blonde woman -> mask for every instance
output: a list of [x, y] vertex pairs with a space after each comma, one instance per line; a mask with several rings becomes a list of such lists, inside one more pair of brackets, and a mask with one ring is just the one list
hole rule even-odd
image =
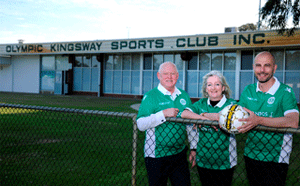
[[[193, 167], [196, 163], [201, 183], [204, 186], [210, 186], [215, 185], [220, 186], [222, 185], [227, 186], [231, 185], [235, 165], [237, 164], [236, 142], [235, 135], [230, 135], [217, 127], [206, 126], [202, 125], [189, 135], [189, 139], [194, 142], [194, 147], [190, 147], [193, 149], [190, 154], [190, 160]], [[224, 76], [218, 71], [212, 71], [203, 77], [203, 81], [202, 92], [204, 97], [190, 107], [184, 110], [181, 115], [182, 118], [199, 119], [218, 120], [218, 112], [228, 105], [236, 103], [236, 101], [230, 98], [230, 89]]]

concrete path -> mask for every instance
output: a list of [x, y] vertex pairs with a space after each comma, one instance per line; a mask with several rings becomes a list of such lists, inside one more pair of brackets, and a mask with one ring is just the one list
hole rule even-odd
[[133, 107], [133, 109], [138, 111], [140, 106], [140, 104], [134, 104], [130, 106], [132, 109]]

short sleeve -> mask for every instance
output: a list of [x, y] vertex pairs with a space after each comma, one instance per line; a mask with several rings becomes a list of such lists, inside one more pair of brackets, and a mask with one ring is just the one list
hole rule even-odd
[[188, 108], [191, 109], [194, 113], [199, 114], [203, 113], [202, 112], [201, 109], [203, 104], [202, 103], [203, 100], [201, 98], [200, 100], [196, 102]]
[[150, 96], [147, 94], [145, 94], [143, 98], [140, 106], [139, 109], [137, 117], [138, 120], [141, 117], [146, 117], [151, 115], [154, 108], [155, 103], [154, 105], [155, 100], [153, 100], [152, 96]]
[[292, 88], [287, 86], [284, 90], [283, 102], [282, 106], [283, 104], [283, 111], [285, 116], [288, 113], [295, 112], [299, 112], [299, 109], [297, 105], [297, 101], [295, 97], [295, 94]]
[[247, 86], [242, 93], [241, 93], [239, 101], [237, 104], [243, 107], [247, 107], [247, 100], [246, 99], [247, 95], [246, 97], [247, 91]]

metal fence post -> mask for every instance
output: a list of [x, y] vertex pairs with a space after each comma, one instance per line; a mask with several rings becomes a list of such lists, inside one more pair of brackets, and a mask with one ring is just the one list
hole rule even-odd
[[132, 151], [132, 186], [136, 186], [136, 171], [137, 165], [136, 167], [137, 163], [137, 139], [138, 133], [136, 119], [137, 115], [135, 115], [132, 117], [133, 125], [133, 134]]

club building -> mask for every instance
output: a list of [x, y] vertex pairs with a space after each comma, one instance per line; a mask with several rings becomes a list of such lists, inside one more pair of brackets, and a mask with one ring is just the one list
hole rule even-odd
[[232, 98], [238, 100], [245, 86], [256, 81], [252, 66], [254, 57], [258, 52], [267, 50], [274, 54], [278, 66], [275, 76], [281, 81], [292, 87], [295, 92], [298, 104], [300, 100], [300, 29], [292, 37], [282, 36], [273, 31], [237, 32], [227, 32], [220, 34], [178, 36], [174, 37], [142, 38], [131, 39], [83, 41], [44, 43], [25, 43], [21, 42], [14, 44], [0, 44], [0, 92], [11, 92], [66, 95], [85, 94], [99, 96], [132, 97], [141, 98], [143, 94], [158, 85], [157, 73], [159, 65], [165, 61], [171, 61], [175, 63], [179, 71], [179, 79], [176, 86], [187, 91], [191, 98], [201, 98], [202, 77], [211, 70], [220, 70], [226, 78], [232, 91]]

